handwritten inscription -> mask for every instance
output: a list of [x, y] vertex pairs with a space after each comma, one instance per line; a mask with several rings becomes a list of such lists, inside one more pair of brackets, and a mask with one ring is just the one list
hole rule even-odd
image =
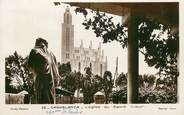
[[52, 110], [54, 109], [49, 109], [45, 111], [47, 112], [45, 113], [50, 114], [54, 114], [58, 113], [67, 114], [67, 113], [72, 114], [80, 114], [83, 112], [79, 109], [60, 109]]

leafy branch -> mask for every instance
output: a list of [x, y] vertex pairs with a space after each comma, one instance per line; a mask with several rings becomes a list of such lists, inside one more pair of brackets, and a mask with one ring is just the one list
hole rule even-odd
[[[171, 27], [166, 25], [164, 25], [157, 20], [151, 19], [144, 16], [140, 16], [139, 18], [138, 16], [138, 43], [139, 51], [143, 54], [145, 58], [145, 62], [151, 67], [156, 67], [154, 68], [159, 69], [159, 73], [161, 76], [161, 73], [166, 73], [171, 75], [178, 76], [179, 74], [177, 67], [177, 61], [178, 51], [179, 39], [178, 34], [174, 35], [171, 34]], [[83, 23], [82, 24], [86, 30], [90, 30], [89, 29], [93, 30], [96, 35], [96, 37], [101, 37], [104, 43], [115, 41], [119, 42], [123, 48], [127, 48], [128, 43], [128, 35], [127, 28], [119, 23], [117, 24], [116, 24], [112, 21], [113, 17], [109, 17], [104, 13], [100, 12], [99, 10], [95, 11], [91, 10], [93, 17], [88, 19], [87, 14], [88, 14], [86, 9], [82, 8], [76, 8], [75, 12], [77, 13], [81, 13], [85, 14], [84, 17], [85, 18]]]

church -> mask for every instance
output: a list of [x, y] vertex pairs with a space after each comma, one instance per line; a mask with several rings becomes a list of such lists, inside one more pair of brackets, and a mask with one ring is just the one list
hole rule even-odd
[[101, 76], [103, 75], [103, 74], [107, 69], [107, 57], [104, 56], [104, 52], [102, 48], [100, 42], [98, 48], [94, 49], [92, 47], [92, 40], [88, 48], [83, 47], [83, 42], [81, 39], [81, 43], [79, 47], [75, 47], [74, 44], [74, 26], [72, 23], [72, 15], [70, 12], [70, 10], [68, 6], [64, 14], [64, 21], [62, 24], [62, 28], [61, 53], [61, 63], [65, 63], [70, 62], [72, 71], [74, 71], [84, 73], [86, 67], [90, 67], [92, 71], [93, 74], [97, 74]]

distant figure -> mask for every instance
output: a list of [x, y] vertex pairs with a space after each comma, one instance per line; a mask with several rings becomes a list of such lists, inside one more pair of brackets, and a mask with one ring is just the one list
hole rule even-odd
[[54, 104], [55, 102], [55, 87], [57, 79], [60, 77], [58, 71], [56, 59], [52, 52], [49, 52], [48, 49], [48, 42], [42, 38], [37, 38], [39, 39], [36, 39], [35, 47], [31, 50], [28, 61], [28, 66], [30, 69], [35, 75], [34, 83], [33, 88], [33, 94], [31, 99], [31, 103], [36, 104]]

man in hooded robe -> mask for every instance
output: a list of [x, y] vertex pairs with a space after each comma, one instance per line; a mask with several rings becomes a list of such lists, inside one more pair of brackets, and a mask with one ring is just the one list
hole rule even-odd
[[42, 38], [37, 38], [39, 39], [36, 39], [35, 47], [31, 50], [28, 61], [28, 66], [33, 73], [35, 74], [34, 81], [33, 90], [33, 94], [31, 99], [31, 103], [38, 104], [54, 104], [55, 102], [55, 86], [57, 83], [60, 76], [58, 71], [56, 59], [52, 52], [49, 52], [48, 49], [48, 45], [47, 41]]

